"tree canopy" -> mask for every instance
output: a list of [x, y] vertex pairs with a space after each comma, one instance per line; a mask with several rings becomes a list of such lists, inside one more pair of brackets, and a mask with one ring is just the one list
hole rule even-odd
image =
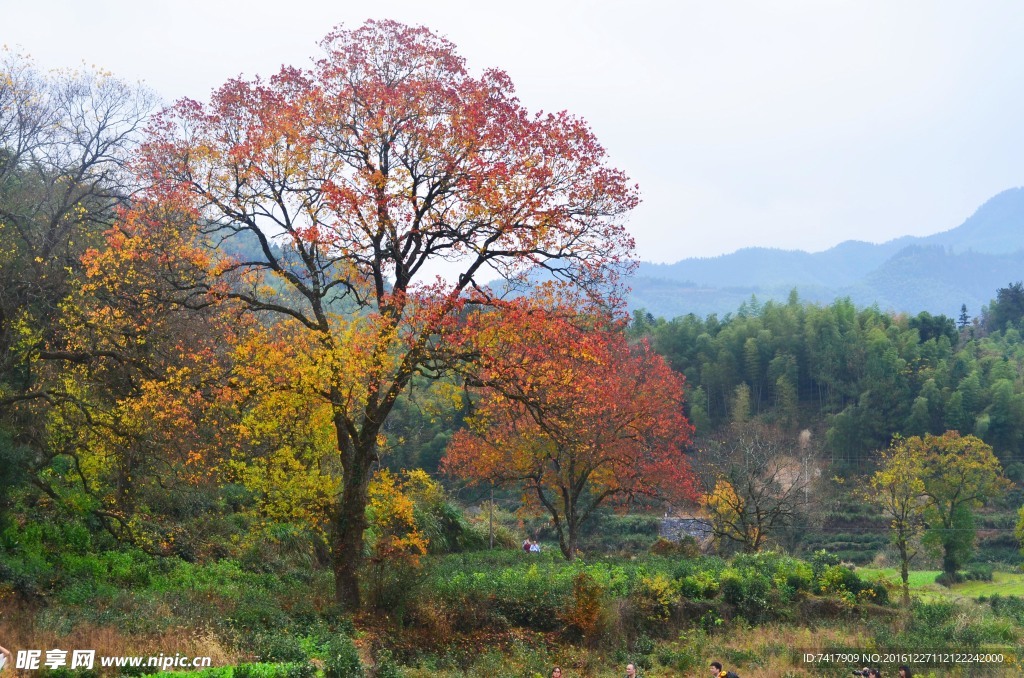
[[455, 433], [443, 464], [451, 473], [475, 481], [520, 484], [529, 500], [551, 516], [565, 558], [572, 560], [577, 550], [580, 527], [604, 501], [624, 503], [642, 496], [691, 501], [696, 498], [695, 480], [684, 451], [692, 429], [683, 417], [683, 379], [644, 343], [630, 345], [614, 322], [607, 319], [573, 315], [572, 309], [521, 308], [514, 312], [479, 315], [471, 333], [482, 358], [469, 378], [479, 394], [465, 428]]
[[516, 99], [508, 75], [494, 69], [473, 77], [451, 43], [428, 30], [388, 21], [369, 22], [354, 30], [336, 29], [321, 44], [324, 55], [309, 71], [288, 67], [266, 80], [229, 80], [205, 103], [184, 99], [158, 116], [141, 151], [149, 201], [177, 211], [190, 226], [181, 236], [188, 242], [218, 242], [246, 235], [260, 243], [250, 257], [223, 257], [179, 284], [186, 306], [221, 300], [288, 322], [305, 348], [315, 382], [309, 389], [330, 407], [342, 476], [340, 497], [331, 522], [337, 599], [349, 608], [359, 605], [358, 566], [362, 559], [368, 484], [385, 422], [415, 374], [437, 376], [461, 357], [451, 351], [465, 305], [501, 305], [487, 279], [496, 275], [514, 286], [538, 268], [592, 296], [614, 299], [617, 277], [633, 248], [620, 219], [637, 201], [636, 189], [612, 166], [585, 122], [568, 114], [530, 114]]

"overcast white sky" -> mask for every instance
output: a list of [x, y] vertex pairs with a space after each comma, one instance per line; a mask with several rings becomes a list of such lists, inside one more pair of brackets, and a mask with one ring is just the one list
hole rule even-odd
[[164, 3], [121, 0], [0, 0], [0, 43], [30, 53], [43, 68], [96, 64], [128, 80], [143, 80], [168, 101], [184, 96], [201, 99], [231, 76], [271, 75], [283, 64], [306, 66], [317, 53], [316, 43], [338, 22], [354, 28], [368, 18], [389, 18], [430, 27], [453, 41], [474, 71], [496, 66], [508, 72], [528, 109], [568, 110], [587, 119], [617, 165], [639, 182], [645, 203], [629, 219], [642, 259], [665, 262], [724, 253], [752, 245], [821, 250], [848, 239], [882, 241], [906, 234], [924, 235], [955, 227], [995, 193], [1024, 182], [1024, 4], [1015, 0], [971, 2], [845, 0], [621, 2], [386, 0], [359, 2], [309, 0], [177, 1]]

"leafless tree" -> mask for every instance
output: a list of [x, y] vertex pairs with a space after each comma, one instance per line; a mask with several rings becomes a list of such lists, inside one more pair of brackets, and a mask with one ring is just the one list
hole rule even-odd
[[82, 269], [81, 254], [96, 244], [111, 223], [116, 208], [128, 200], [135, 189], [127, 166], [141, 127], [157, 103], [153, 95], [143, 87], [132, 85], [101, 71], [65, 71], [43, 75], [27, 58], [8, 52], [0, 52], [0, 291], [0, 414], [11, 404], [35, 398], [51, 398], [54, 394], [40, 385], [31, 370], [37, 359], [67, 360], [76, 358], [61, 349], [57, 319], [70, 282]]
[[731, 426], [719, 437], [705, 441], [697, 458], [700, 473], [707, 492], [705, 502], [716, 539], [737, 545], [746, 552], [757, 552], [782, 529], [806, 519], [812, 496], [812, 487], [819, 472], [809, 434], [792, 435], [773, 427], [748, 422]]

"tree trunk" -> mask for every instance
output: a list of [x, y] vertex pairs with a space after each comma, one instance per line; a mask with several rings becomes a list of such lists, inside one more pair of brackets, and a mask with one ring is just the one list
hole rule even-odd
[[955, 546], [948, 544], [944, 544], [944, 548], [942, 566], [943, 571], [947, 576], [948, 581], [952, 583], [956, 581], [957, 573], [959, 569], [959, 562], [957, 557], [953, 552]]
[[359, 585], [359, 571], [364, 559], [363, 538], [367, 526], [366, 507], [368, 502], [369, 460], [374, 459], [375, 441], [373, 437], [372, 442], [360, 445], [352, 450], [351, 455], [345, 455], [343, 489], [339, 505], [336, 510], [332, 546], [333, 569], [335, 578], [335, 599], [341, 610], [353, 612], [359, 609], [361, 601]]
[[573, 522], [567, 521], [567, 537], [562, 546], [562, 551], [564, 556], [568, 562], [573, 562], [578, 549], [578, 526]]
[[367, 481], [363, 479], [355, 479], [355, 483], [350, 483], [346, 475], [341, 503], [337, 510], [334, 540], [332, 550], [336, 602], [344, 611], [356, 611], [360, 605], [360, 595], [358, 573], [363, 560], [363, 534], [367, 526], [365, 514]]
[[909, 592], [909, 557], [906, 542], [900, 541], [898, 545], [899, 549], [901, 564], [902, 594], [902, 600], [905, 608], [909, 608], [910, 599]]

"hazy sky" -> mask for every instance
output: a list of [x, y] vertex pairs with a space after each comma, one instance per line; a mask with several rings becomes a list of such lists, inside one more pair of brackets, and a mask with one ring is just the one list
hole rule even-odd
[[719, 254], [752, 245], [821, 250], [848, 239], [883, 241], [903, 234], [927, 234], [955, 227], [997, 191], [1024, 184], [1024, 5], [1015, 0], [975, 2], [828, 0], [780, 1], [574, 2], [521, 0], [516, 2], [255, 0], [237, 2], [182, 0], [164, 3], [120, 0], [0, 0], [0, 42], [28, 53], [44, 68], [97, 64], [128, 80], [143, 80], [168, 101], [184, 96], [201, 99], [231, 76], [274, 73], [282, 64], [305, 66], [318, 54], [316, 43], [338, 22], [354, 28], [368, 18], [388, 18], [429, 27], [453, 40], [473, 71], [495, 66], [508, 72], [529, 109], [568, 110], [587, 119], [616, 164], [640, 184], [645, 203], [629, 219], [642, 258], [659, 262]]

